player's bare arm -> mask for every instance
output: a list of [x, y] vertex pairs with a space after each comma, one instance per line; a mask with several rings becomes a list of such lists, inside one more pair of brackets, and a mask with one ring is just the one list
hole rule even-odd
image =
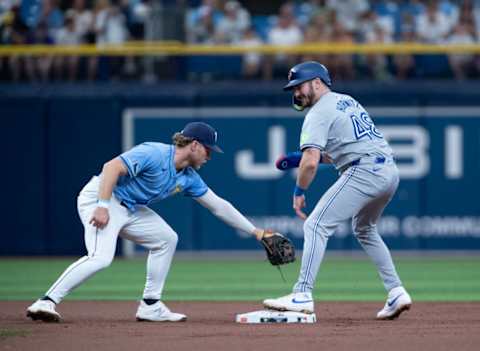
[[325, 152], [321, 152], [320, 163], [327, 164], [332, 164], [333, 162], [332, 158]]
[[104, 164], [102, 171], [102, 179], [100, 185], [98, 197], [98, 207], [94, 211], [90, 223], [91, 224], [101, 229], [107, 225], [109, 220], [109, 215], [108, 208], [111, 196], [114, 188], [117, 183], [119, 177], [128, 173], [128, 171], [125, 165], [121, 159], [117, 157]]
[[308, 148], [303, 151], [302, 158], [300, 162], [299, 170], [297, 178], [296, 186], [296, 190], [293, 199], [293, 208], [298, 216], [302, 219], [306, 219], [307, 217], [305, 213], [301, 210], [306, 206], [305, 195], [301, 192], [306, 190], [310, 185], [314, 178], [316, 174], [321, 154], [321, 150], [314, 148]]

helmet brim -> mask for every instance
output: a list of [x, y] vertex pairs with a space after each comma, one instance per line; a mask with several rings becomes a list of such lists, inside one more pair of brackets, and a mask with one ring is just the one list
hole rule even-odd
[[292, 80], [294, 81], [290, 81], [287, 85], [286, 84], [283, 88], [284, 91], [288, 91], [293, 90], [294, 87], [299, 85], [304, 82], [302, 81], [296, 80]]

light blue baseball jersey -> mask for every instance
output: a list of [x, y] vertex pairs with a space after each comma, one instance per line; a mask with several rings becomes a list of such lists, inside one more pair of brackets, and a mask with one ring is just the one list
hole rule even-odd
[[193, 168], [188, 167], [179, 172], [175, 171], [174, 156], [175, 146], [166, 144], [151, 142], [147, 142], [136, 146], [119, 156], [126, 166], [128, 170], [128, 175], [120, 177], [113, 192], [118, 200], [131, 210], [135, 211], [135, 205], [146, 205], [161, 200], [178, 193], [182, 193], [187, 196], [196, 197], [202, 196], [207, 192], [208, 188], [202, 179]]
[[392, 150], [380, 132], [376, 129], [373, 121], [365, 109], [355, 99], [348, 95], [330, 92], [321, 97], [311, 108], [307, 114], [303, 123], [300, 141], [300, 149], [303, 150], [310, 147], [314, 147], [326, 152], [331, 157], [336, 168], [339, 169], [351, 162], [366, 156], [392, 157]]

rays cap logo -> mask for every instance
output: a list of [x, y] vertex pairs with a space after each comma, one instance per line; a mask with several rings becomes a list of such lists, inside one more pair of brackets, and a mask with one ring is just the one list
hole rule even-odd
[[181, 134], [185, 136], [193, 139], [199, 142], [207, 148], [211, 150], [219, 153], [223, 153], [223, 151], [217, 144], [218, 139], [218, 135], [215, 129], [206, 123], [202, 122], [192, 122], [187, 124], [181, 132]]

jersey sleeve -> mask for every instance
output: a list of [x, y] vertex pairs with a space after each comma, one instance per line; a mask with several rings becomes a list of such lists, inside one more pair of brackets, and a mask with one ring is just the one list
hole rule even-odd
[[187, 187], [184, 191], [184, 196], [194, 197], [198, 197], [202, 196], [208, 191], [208, 187], [198, 173], [192, 170], [191, 173], [188, 189]]
[[312, 147], [317, 148], [323, 151], [325, 149], [328, 139], [328, 135], [330, 127], [332, 122], [332, 118], [330, 118], [324, 114], [321, 114], [313, 110], [311, 110], [307, 115], [304, 121], [302, 128], [300, 140], [300, 151]]
[[144, 143], [136, 146], [129, 150], [123, 153], [119, 156], [126, 166], [127, 167], [129, 176], [133, 178], [137, 176], [150, 167], [155, 162], [154, 157], [155, 153], [152, 152], [152, 146]]

